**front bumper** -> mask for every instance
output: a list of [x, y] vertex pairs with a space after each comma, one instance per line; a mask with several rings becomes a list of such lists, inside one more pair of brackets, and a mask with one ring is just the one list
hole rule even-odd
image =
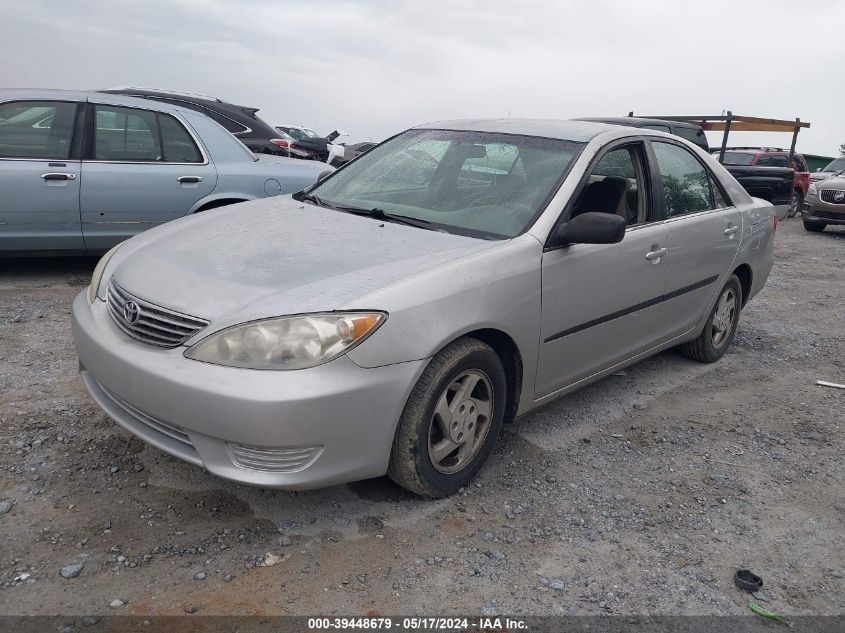
[[810, 197], [808, 196], [802, 206], [802, 215], [805, 220], [830, 224], [845, 224], [845, 204], [828, 203], [820, 199], [818, 195]]
[[105, 302], [98, 299], [92, 306], [82, 291], [73, 302], [72, 329], [83, 381], [96, 403], [119, 424], [148, 443], [226, 479], [257, 486], [296, 489], [319, 487], [386, 474], [395, 428], [411, 390], [425, 366], [425, 359], [365, 370], [345, 356], [313, 369], [290, 371], [260, 371], [223, 367], [186, 359], [183, 355], [185, 348], [161, 349], [127, 338], [110, 319]]

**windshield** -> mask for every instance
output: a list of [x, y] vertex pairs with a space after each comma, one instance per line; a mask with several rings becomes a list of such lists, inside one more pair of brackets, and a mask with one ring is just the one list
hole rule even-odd
[[495, 239], [515, 237], [530, 226], [545, 206], [583, 146], [581, 143], [534, 137], [470, 131], [426, 130], [410, 130], [367, 152], [309, 192], [327, 206], [372, 210], [378, 209], [388, 214], [424, 221], [437, 230]]
[[313, 130], [306, 128], [280, 126], [275, 129], [287, 134], [296, 140], [301, 140], [309, 138], [317, 138], [318, 136]]
[[845, 169], [845, 157], [839, 158], [832, 161], [825, 167], [823, 171], [837, 171]]
[[[723, 164], [728, 165], [733, 165], [737, 166], [744, 165], [751, 165], [755, 157], [755, 153], [731, 152], [726, 152], [724, 158]], [[718, 160], [719, 152], [715, 152], [714, 154]]]

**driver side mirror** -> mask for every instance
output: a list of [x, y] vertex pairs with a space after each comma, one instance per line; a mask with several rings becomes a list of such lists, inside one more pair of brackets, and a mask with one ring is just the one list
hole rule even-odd
[[582, 244], [609, 244], [621, 242], [624, 237], [627, 223], [620, 215], [601, 212], [585, 212], [574, 217], [569, 222], [558, 227], [553, 240], [553, 245]]
[[321, 172], [320, 173], [317, 178], [317, 182], [319, 183], [320, 182], [333, 173], [334, 169], [328, 169]]

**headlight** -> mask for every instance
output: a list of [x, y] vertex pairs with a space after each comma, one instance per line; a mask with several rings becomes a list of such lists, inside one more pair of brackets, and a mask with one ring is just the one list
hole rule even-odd
[[111, 258], [121, 245], [117, 245], [111, 249], [104, 255], [101, 258], [95, 267], [93, 272], [91, 281], [88, 288], [88, 296], [89, 302], [93, 304], [97, 297], [100, 284], [104, 271]]
[[187, 358], [220, 365], [252, 369], [291, 370], [310, 368], [327, 362], [345, 353], [364, 340], [374, 332], [386, 318], [386, 314], [377, 312], [347, 312], [343, 313], [328, 313], [274, 318], [237, 325], [215, 333], [198, 342], [184, 353]]
[[816, 195], [818, 194], [818, 190], [816, 184], [812, 183], [811, 183], [808, 189], [807, 195]]

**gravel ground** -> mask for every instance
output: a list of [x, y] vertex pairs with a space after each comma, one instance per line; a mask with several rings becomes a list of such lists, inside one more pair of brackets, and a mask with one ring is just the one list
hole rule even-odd
[[845, 391], [815, 386], [816, 378], [845, 383], [845, 282], [845, 229], [809, 234], [793, 219], [782, 224], [777, 235], [777, 263], [766, 288], [744, 311], [735, 343], [725, 358], [713, 365], [699, 365], [669, 351], [548, 406], [507, 428], [488, 467], [468, 490], [449, 499], [421, 502], [383, 478], [301, 494], [262, 490], [227, 483], [142, 443], [111, 422], [90, 400], [77, 376], [68, 316], [72, 297], [86, 285], [95, 261], [88, 259], [0, 260], [0, 614], [222, 614], [510, 613], [519, 614], [746, 614], [748, 597], [731, 583], [735, 567], [749, 567], [765, 578], [759, 603], [782, 614], [840, 614], [845, 612], [845, 464], [842, 459]]

